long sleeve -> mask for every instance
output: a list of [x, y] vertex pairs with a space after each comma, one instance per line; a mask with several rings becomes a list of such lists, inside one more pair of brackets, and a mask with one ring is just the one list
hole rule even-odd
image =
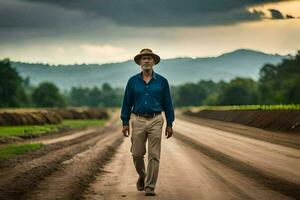
[[129, 125], [129, 123], [131, 111], [133, 104], [132, 93], [131, 89], [130, 78], [127, 83], [123, 100], [121, 112], [121, 118], [123, 125]]
[[169, 84], [166, 78], [164, 86], [164, 92], [163, 105], [163, 109], [166, 115], [167, 125], [167, 126], [172, 127], [172, 126], [174, 119], [175, 119], [173, 106], [170, 91]]

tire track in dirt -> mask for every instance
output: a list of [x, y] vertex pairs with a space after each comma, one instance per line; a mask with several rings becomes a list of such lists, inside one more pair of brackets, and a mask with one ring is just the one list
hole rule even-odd
[[280, 177], [256, 167], [252, 164], [246, 161], [243, 161], [231, 156], [203, 143], [178, 132], [174, 132], [174, 137], [186, 143], [195, 149], [208, 156], [241, 173], [245, 175], [250, 178], [255, 179], [258, 183], [262, 184], [271, 189], [291, 198], [300, 199], [300, 186], [294, 182], [288, 180]]
[[[102, 128], [98, 128], [97, 131], [92, 132], [88, 132], [88, 134], [83, 135], [79, 137], [76, 137], [70, 140], [63, 140], [56, 143], [53, 143], [45, 146], [45, 147], [35, 151], [29, 152], [25, 154], [19, 155], [9, 160], [1, 162], [0, 164], [0, 168], [5, 171], [5, 168], [10, 168], [12, 165], [15, 169], [19, 164], [24, 164], [25, 162], [29, 162], [29, 161], [45, 155], [52, 151], [58, 150], [66, 147], [67, 146], [78, 144], [84, 141], [88, 140], [97, 136], [100, 134], [102, 134], [106, 131], [107, 131], [103, 126]], [[2, 173], [0, 173], [0, 180], [2, 179], [1, 176]], [[36, 141], [32, 141], [33, 143]]]
[[[268, 188], [256, 182], [256, 180], [248, 177], [228, 167], [221, 162], [215, 160], [193, 148], [189, 144], [175, 138], [171, 138], [167, 140], [163, 139], [158, 182], [156, 186], [156, 196], [150, 198], [154, 200], [176, 200], [180, 199], [197, 200], [225, 200], [229, 199], [242, 200], [266, 199], [279, 200], [290, 200], [292, 199]], [[125, 139], [110, 163], [104, 166], [105, 173], [100, 174], [90, 186], [84, 197], [89, 200], [117, 200], [121, 199], [140, 200], [145, 200], [150, 199], [144, 193], [136, 189], [136, 182], [138, 176], [135, 170], [130, 151], [130, 139]], [[147, 167], [147, 154], [145, 157], [145, 163]]]
[[76, 155], [70, 159], [63, 162], [61, 168], [40, 182], [38, 186], [27, 195], [25, 199], [81, 199], [83, 192], [88, 184], [93, 181], [95, 174], [100, 172], [102, 170], [99, 170], [112, 156], [116, 148], [120, 145], [123, 140], [123, 138], [120, 133], [122, 131], [118, 130], [119, 131], [112, 132], [106, 137], [104, 139], [100, 140], [94, 145], [88, 149]]
[[241, 135], [247, 137], [277, 144], [289, 147], [294, 148], [300, 149], [300, 136], [296, 134], [284, 132], [274, 132], [266, 130], [253, 127], [250, 127], [245, 125], [228, 122], [199, 117], [184, 115], [180, 112], [176, 112], [177, 115], [176, 115], [178, 119], [181, 119], [187, 121], [192, 122], [201, 126], [205, 126], [210, 127], [224, 131], [227, 131], [232, 133]]
[[[2, 168], [0, 174], [0, 199], [21, 199], [26, 193], [31, 191], [34, 188], [47, 176], [53, 173], [61, 168], [62, 162], [72, 158], [75, 155], [88, 149], [92, 146], [96, 144], [103, 139], [109, 137], [111, 133], [107, 131], [91, 133], [79, 137], [69, 141], [63, 141], [56, 144], [52, 144], [48, 150], [41, 151], [36, 157], [31, 158], [30, 156], [26, 158], [27, 162], [20, 162], [16, 165], [11, 167], [7, 166], [7, 168]], [[111, 127], [111, 131], [115, 130], [116, 128]]]

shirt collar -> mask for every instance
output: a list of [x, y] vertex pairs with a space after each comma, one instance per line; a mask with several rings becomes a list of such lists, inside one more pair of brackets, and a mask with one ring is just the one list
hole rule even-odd
[[[155, 80], [157, 77], [157, 76], [155, 72], [154, 71], [153, 69], [152, 71], [152, 76]], [[142, 72], [144, 71], [141, 71], [139, 75], [139, 78], [142, 79]]]

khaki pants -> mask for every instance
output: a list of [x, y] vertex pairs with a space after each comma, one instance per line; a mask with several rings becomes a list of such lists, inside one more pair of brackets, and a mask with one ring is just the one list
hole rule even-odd
[[[131, 113], [131, 124], [132, 128], [131, 141], [131, 148], [130, 150], [132, 154], [134, 163], [136, 170], [140, 177], [146, 177], [145, 182], [145, 187], [149, 187], [154, 189], [157, 181], [159, 169], [160, 156], [161, 150], [161, 141], [162, 129], [164, 120], [162, 114], [157, 115], [152, 118], [139, 117]], [[145, 169], [144, 156], [146, 153], [146, 142], [148, 138], [148, 159], [147, 174]]]

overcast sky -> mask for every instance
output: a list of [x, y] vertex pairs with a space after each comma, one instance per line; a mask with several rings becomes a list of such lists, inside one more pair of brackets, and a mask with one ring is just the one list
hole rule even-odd
[[52, 63], [54, 64], [93, 63], [119, 62], [131, 59], [143, 48], [147, 47], [152, 49], [163, 58], [216, 56], [226, 52], [241, 48], [253, 49], [268, 53], [295, 54], [300, 48], [300, 0], [188, 0], [184, 1], [174, 0], [154, 0], [150, 1], [136, 0], [13, 0], [0, 0], [0, 58], [8, 57], [15, 61]]

